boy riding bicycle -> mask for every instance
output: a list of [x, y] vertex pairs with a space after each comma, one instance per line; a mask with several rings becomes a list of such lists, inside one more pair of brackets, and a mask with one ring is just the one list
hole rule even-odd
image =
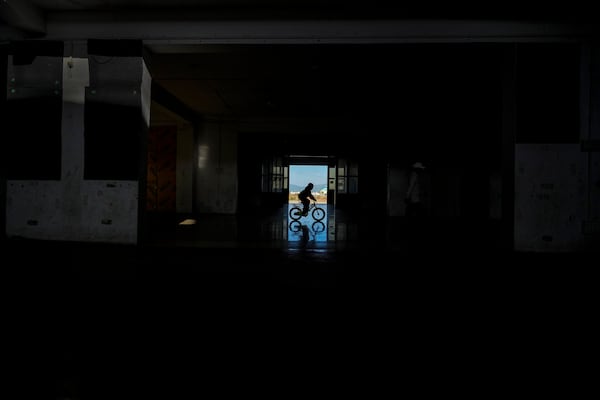
[[298, 197], [301, 202], [303, 206], [302, 216], [307, 216], [308, 214], [309, 209], [310, 205], [310, 200], [316, 201], [315, 197], [313, 196], [312, 192], [311, 192], [314, 186], [312, 183], [308, 183], [308, 184], [300, 193], [299, 191]]

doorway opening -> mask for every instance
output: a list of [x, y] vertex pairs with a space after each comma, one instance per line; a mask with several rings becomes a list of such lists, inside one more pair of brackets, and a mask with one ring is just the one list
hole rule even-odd
[[[327, 241], [327, 220], [328, 172], [328, 165], [302, 164], [289, 164], [289, 190], [287, 214], [294, 213], [296, 215], [290, 217], [288, 225], [288, 241], [298, 243], [305, 247], [311, 247], [319, 243], [323, 243]], [[316, 207], [303, 216], [300, 216], [300, 210], [303, 207], [298, 196], [300, 192], [306, 188], [309, 183], [314, 184], [311, 192], [315, 199]]]

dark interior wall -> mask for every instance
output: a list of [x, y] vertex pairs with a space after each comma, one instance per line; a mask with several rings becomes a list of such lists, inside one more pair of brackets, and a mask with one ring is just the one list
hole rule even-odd
[[[340, 75], [328, 82], [326, 78], [329, 71], [320, 71], [325, 85], [337, 85], [338, 96], [343, 102], [334, 109], [340, 123], [320, 132], [308, 132], [304, 134], [285, 134], [281, 133], [240, 135], [240, 194], [260, 191], [260, 163], [257, 158], [283, 154], [330, 155], [359, 161], [359, 193], [354, 200], [341, 198], [337, 205], [355, 209], [386, 210], [386, 168], [388, 164], [404, 167], [419, 159], [429, 165], [431, 173], [461, 170], [459, 179], [462, 202], [461, 216], [486, 219], [489, 215], [489, 188], [491, 172], [501, 169], [502, 61], [503, 45], [420, 45], [394, 46], [387, 48], [388, 52], [361, 49], [358, 63], [365, 66], [367, 74], [354, 76], [355, 68], [337, 71]], [[344, 60], [337, 60], [333, 65], [339, 65]], [[258, 176], [249, 176], [254, 170]], [[347, 58], [349, 53], [345, 52], [341, 55]], [[400, 62], [391, 58], [400, 57]]]
[[[364, 140], [358, 149], [363, 156], [363, 164], [374, 164], [379, 160], [384, 159], [397, 168], [406, 168], [415, 161], [422, 161], [427, 165], [431, 179], [432, 207], [445, 207], [447, 191], [444, 187], [458, 184], [460, 218], [475, 219], [488, 219], [490, 207], [490, 174], [500, 172], [502, 157], [502, 70], [504, 45], [486, 44], [450, 44], [445, 45], [432, 45], [408, 46], [409, 51], [403, 54], [407, 57], [406, 65], [398, 69], [398, 75], [389, 82], [390, 102], [381, 107], [381, 118], [373, 118], [369, 130], [363, 133]], [[361, 179], [361, 192], [363, 192], [365, 179]], [[361, 178], [365, 178], [363, 171], [361, 167]], [[369, 176], [367, 182], [375, 177]]]
[[459, 103], [456, 112], [458, 119], [456, 134], [460, 139], [457, 146], [462, 150], [458, 154], [458, 164], [464, 172], [460, 189], [461, 201], [460, 213], [462, 217], [467, 219], [482, 220], [489, 218], [490, 208], [490, 177], [492, 172], [497, 173], [501, 170], [502, 150], [501, 143], [502, 133], [501, 126], [502, 110], [502, 63], [503, 51], [500, 44], [481, 51], [480, 57], [468, 60], [469, 66], [460, 78], [468, 84], [459, 86], [457, 90]]
[[143, 42], [135, 40], [88, 40], [88, 50], [90, 65], [90, 87], [86, 89], [85, 100], [85, 156], [84, 179], [138, 180], [146, 174], [145, 152], [142, 143], [146, 143], [148, 127], [142, 116], [140, 94], [135, 95], [131, 92], [141, 82], [142, 74], [141, 64], [129, 60], [143, 57]]
[[89, 98], [86, 93], [85, 112], [85, 179], [136, 180], [140, 178], [138, 151], [144, 130], [144, 122], [139, 108], [129, 106], [99, 102]]
[[[6, 121], [6, 114], [7, 72], [8, 50], [7, 45], [0, 45], [0, 89], [2, 93], [0, 97], [0, 121]], [[7, 169], [7, 159], [8, 147], [4, 143], [1, 147], [2, 149], [0, 156], [0, 209], [6, 210], [6, 191]], [[0, 239], [4, 239], [6, 236], [6, 213], [2, 212], [0, 216]], [[4, 142], [5, 138], [0, 139]], [[2, 130], [4, 131], [4, 126]]]
[[[62, 71], [63, 43], [52, 41], [16, 41], [11, 43], [8, 50], [13, 60], [11, 67], [14, 71], [13, 76], [7, 76], [6, 89], [7, 97], [4, 144], [10, 150], [6, 155], [7, 179], [42, 180], [48, 179], [57, 180], [61, 178], [61, 153], [62, 149], [61, 138], [62, 112]], [[41, 57], [47, 57], [45, 62], [39, 62]]]
[[[386, 115], [397, 116], [394, 120], [385, 120], [380, 123], [380, 129], [388, 131], [393, 136], [386, 147], [390, 159], [409, 162], [420, 159], [439, 165], [473, 165], [475, 160], [484, 164], [499, 163], [500, 157], [497, 148], [500, 138], [501, 72], [501, 47], [494, 45], [453, 45], [424, 45], [419, 52], [413, 55], [420, 60], [405, 71], [407, 78], [401, 92], [403, 96], [396, 111], [392, 107]], [[400, 143], [396, 144], [393, 139], [399, 139]]]
[[280, 193], [264, 193], [262, 190], [262, 170], [264, 161], [269, 161], [275, 157], [284, 155], [281, 149], [285, 148], [284, 142], [289, 139], [287, 135], [265, 134], [240, 134], [238, 137], [238, 214], [248, 214], [267, 213], [274, 209], [281, 207], [284, 201], [284, 195]]
[[[387, 164], [385, 159], [378, 160], [368, 160], [359, 164], [359, 195], [358, 202], [359, 207], [356, 214], [372, 217], [376, 217], [380, 218], [385, 216], [387, 212]], [[346, 211], [353, 212], [351, 208]]]
[[[490, 174], [501, 170], [502, 55], [502, 45], [450, 45], [442, 48], [437, 56], [429, 62], [423, 73], [429, 77], [421, 92], [416, 95], [420, 105], [419, 110], [414, 113], [423, 123], [414, 123], [415, 129], [419, 134], [408, 140], [408, 150], [402, 154], [404, 165], [420, 160], [428, 165], [432, 181], [432, 207], [441, 206], [449, 199], [443, 198], [439, 185], [459, 185], [459, 213], [462, 219], [486, 220], [489, 216], [490, 204]], [[451, 179], [451, 182], [444, 182], [439, 179]]]
[[579, 110], [580, 48], [579, 44], [567, 43], [539, 43], [535, 44], [517, 44], [517, 143], [577, 143], [579, 139]]

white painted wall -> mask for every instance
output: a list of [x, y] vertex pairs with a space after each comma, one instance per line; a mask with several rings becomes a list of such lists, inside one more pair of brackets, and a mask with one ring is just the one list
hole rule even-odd
[[586, 216], [587, 192], [587, 170], [586, 159], [582, 155], [580, 144], [517, 144], [515, 154], [515, 251], [572, 251], [580, 249], [584, 244], [582, 232], [582, 223]]
[[74, 177], [59, 181], [9, 181], [7, 191], [7, 236], [49, 240], [82, 241], [116, 243], [137, 243], [138, 182], [104, 181], [83, 181]]

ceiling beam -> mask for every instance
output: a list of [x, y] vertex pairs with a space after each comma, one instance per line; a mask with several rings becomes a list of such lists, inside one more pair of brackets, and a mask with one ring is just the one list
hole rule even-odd
[[48, 17], [48, 38], [59, 40], [90, 38], [107, 39], [142, 39], [147, 44], [272, 44], [365, 43], [437, 43], [460, 42], [534, 42], [576, 40], [586, 39], [598, 33], [598, 26], [593, 24], [481, 20], [287, 20], [162, 20], [154, 18], [145, 18], [141, 15], [130, 16], [126, 14], [96, 13], [50, 13]]
[[46, 22], [44, 14], [41, 9], [40, 9], [27, 0], [0, 0], [0, 19], [2, 20], [8, 25], [34, 35], [44, 35], [46, 32]]

